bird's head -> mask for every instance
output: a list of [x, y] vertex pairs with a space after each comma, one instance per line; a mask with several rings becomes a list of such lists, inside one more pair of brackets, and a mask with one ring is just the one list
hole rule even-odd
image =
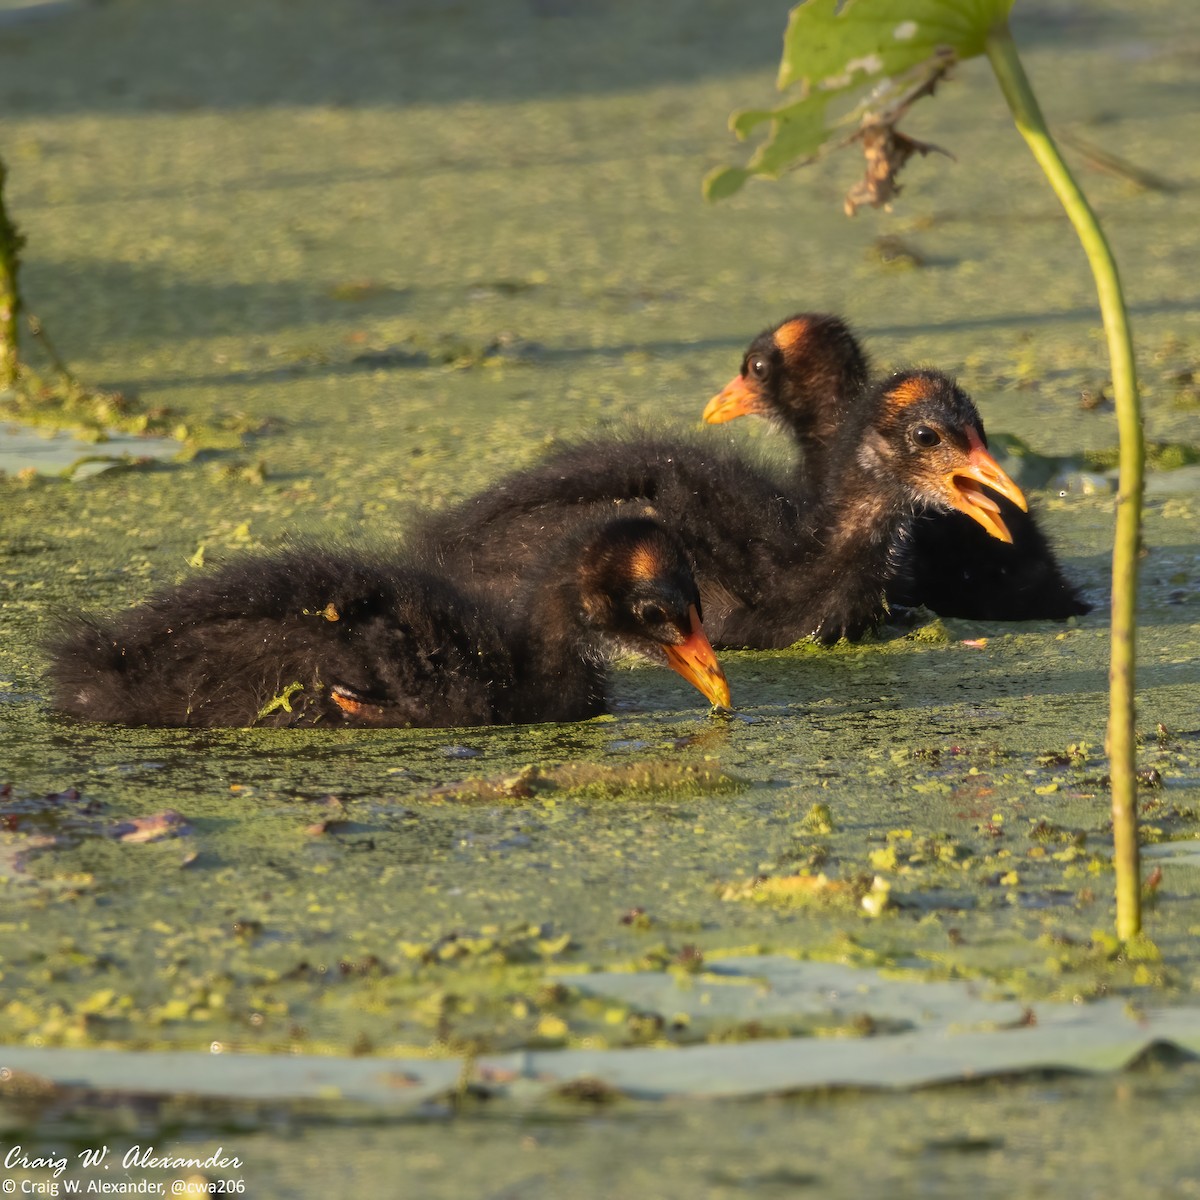
[[868, 364], [863, 350], [845, 322], [833, 314], [809, 313], [793, 315], [756, 337], [743, 357], [740, 372], [707, 404], [702, 418], [713, 425], [747, 415], [763, 416], [803, 432], [822, 423], [868, 382]]
[[715, 706], [729, 708], [730, 696], [727, 681], [701, 625], [701, 601], [691, 566], [681, 542], [657, 521], [642, 516], [610, 521], [584, 543], [578, 561], [578, 583], [581, 620], [585, 627], [608, 637], [614, 637], [636, 652], [665, 658], [669, 666], [699, 690]]
[[885, 474], [915, 504], [964, 512], [1000, 541], [1013, 541], [993, 492], [1008, 499], [1024, 512], [1028, 505], [1022, 491], [988, 452], [981, 418], [971, 400], [951, 379], [931, 369], [899, 372], [877, 385], [867, 412], [869, 423], [860, 440], [859, 463], [873, 474]]

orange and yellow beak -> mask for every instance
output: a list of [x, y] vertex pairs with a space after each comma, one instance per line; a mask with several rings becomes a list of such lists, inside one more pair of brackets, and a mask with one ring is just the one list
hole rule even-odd
[[995, 461], [974, 429], [967, 429], [970, 446], [966, 464], [957, 467], [945, 476], [947, 502], [979, 523], [992, 536], [1011, 545], [1013, 539], [1000, 514], [1000, 508], [995, 499], [983, 489], [989, 489], [1009, 499], [1023, 511], [1028, 511], [1027, 502], [1021, 490]]
[[725, 675], [703, 630], [696, 606], [690, 605], [691, 634], [680, 645], [663, 645], [669, 666], [695, 687], [716, 707], [730, 708], [730, 692]]
[[761, 414], [763, 410], [761, 397], [756, 387], [745, 376], [738, 374], [728, 383], [723, 390], [709, 401], [702, 415], [705, 422], [713, 424], [723, 423], [742, 416]]

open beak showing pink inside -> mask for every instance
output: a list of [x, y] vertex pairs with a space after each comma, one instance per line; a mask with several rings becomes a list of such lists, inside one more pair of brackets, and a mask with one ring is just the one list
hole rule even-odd
[[966, 463], [953, 469], [946, 477], [947, 492], [946, 499], [951, 506], [974, 519], [995, 538], [1011, 544], [1012, 536], [1001, 516], [999, 504], [985, 489], [998, 493], [1013, 502], [1023, 511], [1028, 511], [1027, 502], [1021, 490], [995, 461], [974, 429], [968, 429], [967, 434], [970, 445]]
[[670, 667], [695, 687], [715, 706], [722, 708], [730, 708], [730, 692], [725, 675], [703, 630], [696, 606], [689, 606], [691, 633], [681, 644], [663, 646]]
[[760, 397], [756, 388], [743, 376], [739, 374], [728, 383], [723, 390], [709, 401], [702, 415], [705, 422], [713, 424], [723, 423], [742, 416], [759, 414], [763, 411]]

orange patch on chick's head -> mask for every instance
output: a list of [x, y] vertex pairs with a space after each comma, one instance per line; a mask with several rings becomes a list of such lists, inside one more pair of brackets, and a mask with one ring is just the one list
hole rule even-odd
[[886, 393], [885, 405], [891, 412], [898, 413], [912, 405], [931, 398], [935, 394], [931, 381], [918, 377], [904, 380]]
[[809, 322], [801, 317], [786, 322], [776, 330], [773, 336], [776, 344], [786, 358], [790, 357], [794, 350], [808, 340], [810, 333]]
[[628, 564], [628, 572], [631, 579], [647, 581], [657, 578], [663, 571], [663, 564], [659, 555], [650, 547], [643, 544], [634, 548], [630, 556]]

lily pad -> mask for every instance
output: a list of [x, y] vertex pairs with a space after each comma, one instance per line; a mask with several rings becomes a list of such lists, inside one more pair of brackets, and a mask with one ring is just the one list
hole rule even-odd
[[1129, 1066], [1154, 1045], [1168, 1044], [1185, 1053], [1200, 1054], [1200, 1007], [1168, 1009], [1133, 1014], [1117, 1000], [1088, 1005], [1040, 1004], [1030, 1021], [1014, 1028], [957, 1033], [944, 1028], [858, 1039], [791, 1038], [734, 1045], [708, 1045], [666, 1049], [532, 1051], [467, 1060], [244, 1055], [184, 1052], [137, 1052], [9, 1046], [0, 1050], [0, 1090], [14, 1079], [114, 1093], [181, 1095], [239, 1100], [344, 1100], [390, 1110], [415, 1110], [466, 1085], [524, 1101], [548, 1097], [584, 1083], [592, 1090], [650, 1099], [677, 1097], [748, 1097], [830, 1087], [901, 1088], [1049, 1070], [1112, 1071]]
[[110, 432], [102, 442], [84, 441], [65, 431], [51, 431], [14, 424], [0, 425], [0, 475], [33, 472], [44, 475], [56, 475], [79, 479], [115, 467], [140, 465], [150, 461], [166, 461], [174, 458], [184, 450], [183, 443], [171, 437], [144, 437], [116, 432]]
[[63, 15], [78, 6], [78, 0], [0, 0], [0, 27], [13, 26], [26, 21], [40, 20]]
[[1141, 847], [1140, 854], [1145, 859], [1151, 859], [1157, 864], [1200, 868], [1200, 839], [1180, 842], [1165, 842]]
[[218, 1046], [209, 1054], [181, 1052], [126, 1052], [3, 1047], [0, 1051], [0, 1089], [18, 1072], [35, 1076], [54, 1085], [137, 1094], [185, 1094], [195, 1097], [254, 1100], [348, 1100], [388, 1107], [411, 1108], [453, 1090], [462, 1073], [462, 1064], [452, 1060], [371, 1060], [314, 1056], [233, 1055], [221, 1053]]
[[837, 1025], [861, 1016], [918, 1029], [949, 1031], [1010, 1026], [1025, 1019], [1026, 1007], [1012, 1000], [988, 998], [978, 983], [897, 978], [837, 963], [801, 961], [781, 955], [728, 958], [710, 964], [701, 975], [682, 977], [660, 972], [609, 972], [559, 977], [578, 990], [619, 1000], [644, 1012], [655, 1012], [667, 1018], [685, 1012], [693, 1021], [723, 1016], [745, 1021], [784, 1017], [822, 1017]]
[[934, 1030], [858, 1039], [794, 1038], [734, 1045], [704, 1045], [671, 1050], [645, 1050], [537, 1052], [480, 1061], [480, 1069], [521, 1069], [526, 1078], [551, 1087], [582, 1078], [598, 1081], [621, 1093], [642, 1098], [695, 1097], [746, 1097], [828, 1087], [904, 1088], [1045, 1070], [1110, 1071], [1128, 1067], [1153, 1045], [1167, 1043], [1192, 1054], [1200, 1053], [1200, 1008], [1176, 1009], [1131, 1016], [1119, 1001], [1107, 1001], [1089, 1006], [1047, 1005], [1036, 1008], [1037, 1024], [1011, 1029], [958, 1034]]

